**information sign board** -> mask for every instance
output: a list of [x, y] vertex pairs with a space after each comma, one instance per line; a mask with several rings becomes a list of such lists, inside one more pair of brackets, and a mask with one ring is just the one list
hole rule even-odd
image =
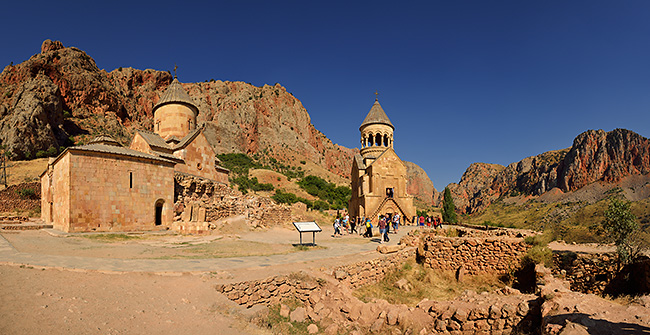
[[300, 243], [302, 246], [302, 233], [308, 232], [312, 232], [313, 236], [313, 240], [312, 244], [315, 245], [315, 233], [317, 232], [321, 232], [322, 230], [318, 225], [316, 222], [293, 222], [293, 224], [300, 234]]

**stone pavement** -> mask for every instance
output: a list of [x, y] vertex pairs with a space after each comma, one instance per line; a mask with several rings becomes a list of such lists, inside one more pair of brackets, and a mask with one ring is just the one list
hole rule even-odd
[[[223, 258], [158, 260], [146, 259], [123, 259], [65, 256], [28, 253], [18, 251], [0, 234], [0, 263], [53, 268], [124, 272], [152, 272], [156, 273], [171, 272], [206, 272], [237, 269], [265, 267], [277, 265], [310, 262], [357, 254], [364, 254], [370, 258], [379, 244], [379, 238], [375, 237], [362, 244], [357, 241], [349, 240], [353, 243], [345, 243], [345, 239], [358, 239], [358, 237], [348, 236], [334, 238], [327, 234], [331, 229], [325, 227], [324, 232], [316, 234], [316, 244], [327, 248], [276, 255]], [[391, 241], [387, 244], [395, 245], [409, 230], [417, 228], [412, 226], [401, 227], [398, 234], [390, 234]], [[298, 243], [299, 237], [298, 232], [294, 232], [294, 237], [288, 242], [285, 238], [283, 243]], [[280, 237], [269, 234], [263, 239], [268, 242], [275, 242]], [[260, 239], [259, 234], [251, 238], [245, 235], [241, 239], [250, 240]], [[311, 236], [304, 235], [303, 242], [311, 241]]]

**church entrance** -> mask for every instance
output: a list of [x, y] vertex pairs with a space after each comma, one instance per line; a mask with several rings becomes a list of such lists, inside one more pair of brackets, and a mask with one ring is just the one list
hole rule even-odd
[[156, 201], [155, 206], [155, 225], [157, 226], [162, 225], [162, 211], [164, 203], [164, 200], [160, 199]]

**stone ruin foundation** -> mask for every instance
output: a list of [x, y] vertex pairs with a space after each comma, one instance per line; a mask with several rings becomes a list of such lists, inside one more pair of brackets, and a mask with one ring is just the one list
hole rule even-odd
[[174, 208], [174, 220], [171, 229], [183, 233], [204, 234], [209, 233], [224, 224], [224, 219], [237, 216], [243, 217], [247, 221], [251, 228], [264, 228], [286, 224], [292, 221], [291, 207], [283, 205], [277, 205], [270, 199], [249, 194], [245, 195], [225, 184], [207, 179], [181, 173], [175, 173]]
[[[406, 236], [400, 243], [407, 246], [399, 251], [370, 260], [333, 268], [330, 274], [310, 274], [304, 273], [270, 277], [266, 279], [216, 286], [217, 290], [236, 303], [247, 307], [280, 305], [280, 314], [293, 321], [313, 323], [307, 329], [315, 333], [336, 334], [340, 333], [359, 334], [375, 333], [388, 334], [624, 334], [650, 330], [650, 297], [641, 298], [639, 303], [628, 306], [622, 306], [596, 296], [571, 291], [568, 282], [554, 277], [551, 270], [538, 265], [534, 270], [535, 290], [530, 295], [509, 287], [490, 292], [479, 293], [467, 291], [457, 298], [446, 301], [423, 300], [413, 307], [377, 299], [364, 303], [352, 294], [353, 289], [382, 280], [386, 274], [401, 266], [406, 260], [416, 260], [433, 269], [446, 270], [464, 268], [468, 275], [491, 272], [513, 271], [527, 248], [522, 238], [514, 239], [507, 234], [500, 237], [494, 234], [483, 235], [466, 232], [463, 238], [448, 238], [429, 233]], [[299, 306], [292, 309], [283, 303], [288, 300], [297, 301]], [[448, 255], [441, 258], [438, 254]]]

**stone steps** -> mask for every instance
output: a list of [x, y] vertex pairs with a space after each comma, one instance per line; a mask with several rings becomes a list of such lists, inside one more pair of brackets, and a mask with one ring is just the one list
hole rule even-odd
[[45, 224], [41, 219], [32, 219], [25, 217], [0, 217], [0, 230], [35, 230], [53, 228], [53, 225], [49, 224]]

